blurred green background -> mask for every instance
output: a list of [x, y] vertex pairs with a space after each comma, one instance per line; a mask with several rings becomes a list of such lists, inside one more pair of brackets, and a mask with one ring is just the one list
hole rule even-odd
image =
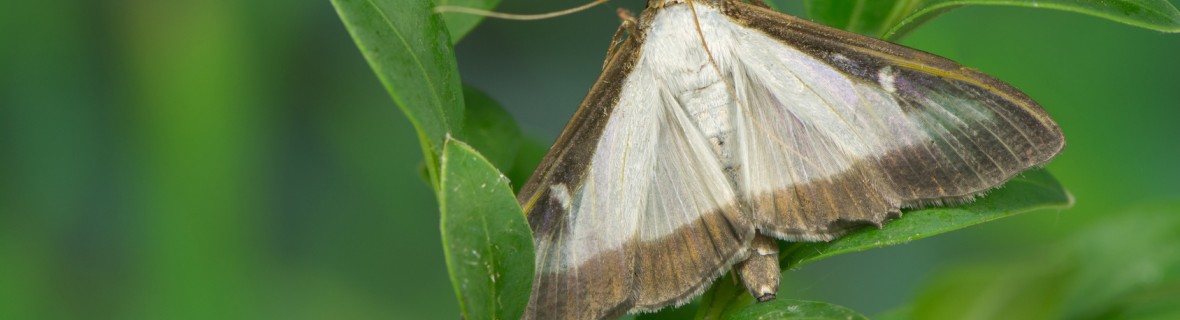
[[[418, 174], [422, 154], [412, 128], [378, 83], [327, 1], [47, 1], [6, 1], [0, 5], [0, 319], [455, 319], [459, 314], [443, 261], [434, 196]], [[1000, 283], [1020, 273], [1009, 285], [1029, 297], [1021, 301], [1054, 317], [1102, 317], [1102, 312], [1071, 314], [1069, 303], [1124, 299], [1107, 294], [1119, 290], [1056, 279], [1090, 274], [1090, 278], [1132, 279], [1122, 287], [1145, 288], [1180, 297], [1175, 218], [1180, 212], [1180, 50], [1180, 37], [1061, 11], [974, 6], [951, 12], [918, 29], [901, 43], [948, 57], [1009, 82], [1039, 101], [1062, 126], [1068, 141], [1066, 151], [1048, 167], [1078, 199], [1073, 209], [1029, 213], [910, 244], [829, 259], [787, 274], [780, 297], [829, 301], [872, 315], [917, 301], [947, 299], [978, 308], [1021, 310], [999, 299], [950, 294]], [[584, 13], [542, 21], [486, 21], [456, 47], [463, 80], [504, 104], [528, 134], [552, 142], [595, 79], [616, 24], [615, 7], [642, 8], [640, 1], [618, 0]], [[585, 0], [544, 1], [503, 0], [502, 12], [540, 12], [571, 7]], [[1075, 264], [1108, 266], [1101, 273]], [[1060, 257], [1076, 250], [1082, 258]]]

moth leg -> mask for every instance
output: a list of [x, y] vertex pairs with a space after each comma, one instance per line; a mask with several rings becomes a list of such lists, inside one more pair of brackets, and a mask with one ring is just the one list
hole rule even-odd
[[774, 300], [780, 283], [781, 271], [779, 266], [778, 247], [777, 243], [774, 239], [758, 233], [749, 246], [750, 254], [748, 258], [737, 265], [737, 271], [750, 294], [760, 302]]
[[630, 36], [638, 33], [638, 21], [630, 11], [620, 7], [617, 11], [618, 16], [622, 21], [622, 23], [613, 36], [607, 53], [607, 59], [605, 59], [603, 67], [604, 69], [616, 52], [619, 45], [625, 40], [624, 35]]

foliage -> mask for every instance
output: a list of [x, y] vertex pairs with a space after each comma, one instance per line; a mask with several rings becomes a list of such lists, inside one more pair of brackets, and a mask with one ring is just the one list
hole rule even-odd
[[459, 141], [449, 139], [446, 143], [441, 163], [442, 174], [440, 198], [441, 226], [447, 263], [460, 303], [463, 319], [518, 319], [522, 315], [529, 296], [533, 274], [533, 245], [531, 233], [505, 177], [499, 174], [489, 161], [469, 146]]
[[[1105, 1], [1083, 0], [907, 0], [885, 1], [858, 0], [852, 1], [805, 0], [805, 4], [810, 17], [823, 24], [875, 37], [892, 40], [899, 39], [922, 24], [948, 11], [965, 6], [1009, 6], [1052, 9], [1074, 12], [1096, 16], [1123, 23], [1166, 32], [1180, 32], [1180, 12], [1166, 0], [1111, 0]], [[772, 0], [774, 4], [782, 0]]]
[[407, 116], [417, 131], [425, 154], [431, 184], [438, 183], [438, 160], [446, 135], [462, 138], [463, 109], [464, 105], [454, 52], [442, 19], [431, 11], [432, 4], [428, 1], [367, 0], [333, 0], [333, 4], [360, 49], [395, 102]]

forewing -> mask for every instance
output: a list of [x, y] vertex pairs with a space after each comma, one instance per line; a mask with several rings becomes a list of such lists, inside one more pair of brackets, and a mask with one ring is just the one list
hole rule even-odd
[[729, 63], [741, 121], [736, 126], [744, 157], [741, 190], [753, 208], [756, 227], [785, 239], [828, 240], [864, 224], [880, 225], [886, 219], [900, 214], [900, 208], [965, 201], [998, 185], [1027, 168], [1043, 164], [1057, 154], [1065, 142], [1058, 127], [1038, 105], [1016, 89], [993, 78], [934, 55], [823, 26], [766, 9], [734, 2], [726, 13], [736, 25], [737, 40]]
[[537, 256], [536, 279], [525, 319], [593, 319], [618, 316], [626, 312], [654, 309], [690, 299], [744, 254], [744, 249], [753, 233], [752, 223], [738, 209], [737, 197], [708, 143], [667, 90], [661, 90], [654, 70], [639, 63], [637, 44], [629, 40], [619, 48], [593, 90], [519, 197], [534, 231]]

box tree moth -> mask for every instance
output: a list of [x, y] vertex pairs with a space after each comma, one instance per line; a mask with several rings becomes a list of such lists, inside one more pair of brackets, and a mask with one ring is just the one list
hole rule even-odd
[[1065, 144], [1059, 128], [1039, 105], [1015, 88], [992, 77], [931, 54], [817, 24], [770, 10], [764, 4], [727, 0], [651, 0], [638, 19], [625, 20], [611, 44], [602, 74], [518, 197], [535, 236], [536, 275], [525, 319], [598, 319], [680, 305], [699, 295], [714, 280], [732, 268], [758, 301], [774, 300], [779, 281], [776, 239], [792, 241], [827, 241], [864, 225], [880, 226], [906, 208], [963, 203], [1027, 169], [1048, 162]]

